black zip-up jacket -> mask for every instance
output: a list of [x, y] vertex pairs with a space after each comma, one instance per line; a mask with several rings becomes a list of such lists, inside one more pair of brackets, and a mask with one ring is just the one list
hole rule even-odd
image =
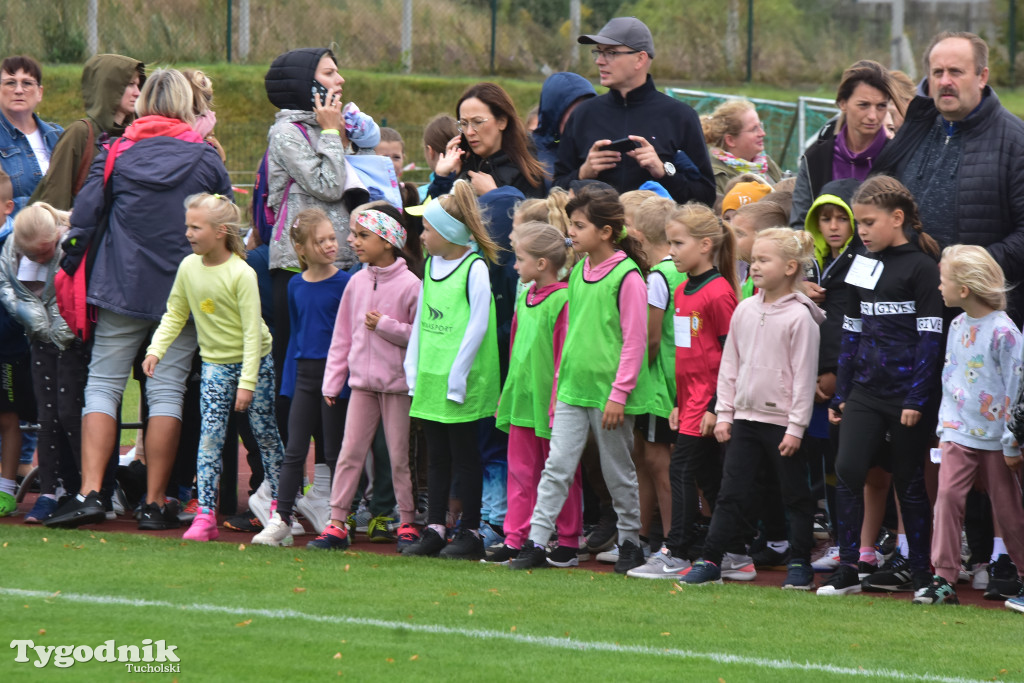
[[[673, 162], [678, 172], [673, 176], [665, 176], [657, 180], [671, 195], [676, 202], [698, 201], [710, 206], [714, 204], [716, 197], [714, 178], [699, 118], [691, 107], [657, 90], [649, 75], [644, 84], [628, 93], [624, 99], [616, 89], [580, 103], [570, 116], [558, 146], [558, 158], [555, 168], [555, 184], [566, 189], [579, 176], [579, 172], [594, 142], [601, 139], [615, 140], [630, 135], [643, 136], [652, 144], [662, 162]], [[620, 192], [638, 189], [643, 182], [656, 180], [630, 157], [624, 155], [616, 167], [600, 173], [597, 179], [610, 185]], [[690, 179], [675, 159], [678, 151], [684, 152], [700, 172], [699, 178]]]
[[[994, 91], [987, 85], [983, 91], [983, 99], [977, 111], [959, 123], [963, 148], [958, 175], [956, 205], [957, 243], [984, 246], [1004, 270], [1007, 280], [1013, 283], [1024, 282], [1024, 147], [1024, 122], [1003, 107]], [[872, 175], [885, 174], [900, 178], [911, 156], [934, 125], [938, 114], [932, 98], [920, 94], [910, 103], [905, 121], [895, 137], [885, 148], [872, 169]], [[1009, 295], [1016, 305], [1015, 319], [1019, 324], [1024, 294], [1019, 286]]]
[[935, 259], [921, 251], [917, 244], [909, 243], [862, 256], [880, 262], [883, 270], [873, 290], [851, 285], [844, 321], [836, 390], [831, 406], [835, 408], [847, 400], [854, 388], [876, 400], [921, 412], [938, 390], [938, 374], [941, 370], [943, 305], [939, 291], [939, 272]]

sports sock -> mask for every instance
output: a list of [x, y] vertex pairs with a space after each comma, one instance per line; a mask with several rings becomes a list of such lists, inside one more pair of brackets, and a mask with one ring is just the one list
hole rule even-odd
[[859, 553], [860, 554], [859, 561], [873, 565], [877, 565], [877, 558], [874, 546], [866, 546], [860, 548]]
[[1007, 554], [1007, 550], [1003, 538], [999, 537], [993, 538], [993, 549], [990, 562], [995, 563], [1000, 555]]
[[0, 492], [7, 493], [13, 496], [16, 494], [17, 484], [15, 480], [10, 479], [0, 478]]
[[904, 557], [909, 557], [909, 547], [906, 534], [902, 533], [898, 533], [898, 549], [900, 554]]
[[773, 550], [781, 554], [785, 553], [789, 549], [789, 545], [790, 545], [788, 540], [781, 541], [767, 541], [767, 546]]

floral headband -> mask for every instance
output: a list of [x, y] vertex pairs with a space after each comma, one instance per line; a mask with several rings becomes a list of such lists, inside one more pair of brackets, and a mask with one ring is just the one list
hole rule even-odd
[[370, 209], [359, 213], [356, 218], [356, 224], [366, 228], [394, 246], [400, 249], [404, 247], [407, 237], [406, 230], [392, 217], [378, 210]]

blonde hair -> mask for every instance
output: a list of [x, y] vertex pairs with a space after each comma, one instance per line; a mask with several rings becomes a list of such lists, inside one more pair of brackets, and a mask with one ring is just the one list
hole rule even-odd
[[661, 245], [667, 243], [667, 238], [665, 229], [668, 222], [677, 209], [677, 205], [674, 200], [655, 195], [643, 201], [635, 210], [633, 225], [636, 230], [640, 232], [651, 245]]
[[752, 221], [754, 233], [759, 233], [764, 230], [775, 227], [788, 227], [789, 216], [780, 204], [763, 200], [758, 202], [742, 205], [737, 209], [733, 219], [741, 215]]
[[202, 71], [197, 69], [187, 68], [180, 71], [189, 83], [193, 93], [193, 103], [192, 110], [195, 116], [198, 117], [213, 109], [214, 99], [212, 80]]
[[[305, 247], [314, 234], [315, 229], [324, 222], [330, 223], [330, 219], [322, 209], [313, 207], [305, 209], [298, 214], [293, 222], [289, 232], [293, 245], [301, 245]], [[308, 264], [305, 258], [295, 250], [302, 271], [308, 269]], [[357, 208], [353, 215], [362, 209], [370, 208], [368, 203]]]
[[36, 202], [20, 211], [14, 219], [13, 234], [14, 246], [20, 253], [31, 246], [46, 242], [52, 243], [58, 240], [70, 223], [70, 212], [59, 210], [44, 202]]
[[573, 265], [576, 260], [576, 254], [566, 236], [555, 226], [539, 221], [529, 221], [518, 226], [516, 230], [516, 247], [537, 259], [543, 258], [549, 261], [554, 267], [556, 274], [560, 274], [564, 267]]
[[549, 224], [557, 228], [566, 236], [571, 221], [564, 210], [569, 200], [568, 192], [564, 189], [559, 187], [553, 187], [546, 199], [526, 199], [517, 203], [513, 210], [515, 218], [521, 223], [536, 221]]
[[454, 219], [464, 224], [469, 231], [479, 247], [481, 255], [490, 263], [497, 263], [501, 247], [495, 243], [488, 233], [487, 226], [479, 206], [476, 194], [469, 182], [461, 179], [455, 182], [451, 193], [438, 198], [442, 208]]
[[13, 201], [13, 184], [9, 175], [2, 169], [0, 169], [0, 203], [5, 203], [8, 201]]
[[136, 102], [136, 111], [139, 117], [150, 115], [159, 115], [178, 119], [191, 125], [195, 122], [193, 89], [191, 84], [181, 72], [175, 69], [158, 69], [148, 76]]
[[755, 106], [750, 101], [743, 99], [730, 99], [717, 106], [711, 115], [701, 117], [701, 122], [706, 144], [724, 149], [725, 135], [738, 136], [743, 130], [742, 116], [749, 111], [756, 111]]
[[814, 240], [809, 232], [783, 227], [777, 227], [758, 232], [753, 243], [764, 240], [774, 243], [785, 261], [796, 261], [799, 266], [791, 279], [791, 285], [795, 292], [798, 288], [797, 283], [814, 260]]
[[1003, 270], [996, 260], [983, 247], [971, 245], [952, 245], [943, 250], [940, 265], [942, 274], [957, 284], [968, 288], [970, 292], [994, 310], [1005, 310], [1008, 288]]
[[245, 245], [244, 234], [248, 227], [247, 223], [243, 219], [242, 210], [224, 195], [204, 193], [197, 193], [186, 198], [184, 204], [186, 210], [197, 209], [202, 209], [206, 211], [210, 223], [216, 227], [224, 227], [226, 231], [226, 246], [228, 250], [243, 259], [247, 256]]
[[621, 194], [619, 200], [623, 207], [626, 221], [635, 225], [636, 216], [636, 212], [640, 205], [648, 199], [659, 196], [655, 192], [648, 190], [631, 190]]
[[722, 220], [706, 205], [695, 202], [690, 202], [677, 208], [669, 218], [669, 222], [676, 222], [683, 226], [690, 235], [697, 240], [710, 239], [712, 244], [711, 261], [730, 285], [735, 293], [739, 293], [736, 266], [736, 238], [731, 226]]

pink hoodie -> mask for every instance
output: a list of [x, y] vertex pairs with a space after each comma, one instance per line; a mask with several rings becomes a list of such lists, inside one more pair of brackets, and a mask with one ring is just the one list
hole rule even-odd
[[[347, 377], [352, 388], [373, 392], [407, 394], [403, 362], [415, 315], [421, 282], [408, 268], [404, 259], [400, 258], [393, 264], [385, 268], [370, 266], [356, 273], [349, 282], [341, 299], [326, 364], [322, 390], [324, 396], [338, 396]], [[365, 326], [366, 312], [379, 311], [382, 315], [374, 331]]]
[[764, 291], [739, 303], [732, 316], [718, 375], [716, 412], [718, 421], [731, 424], [736, 419], [761, 422], [787, 427], [786, 434], [802, 439], [812, 413], [818, 368], [819, 326], [826, 316], [811, 300], [801, 293], [788, 294], [770, 304], [764, 304]]

